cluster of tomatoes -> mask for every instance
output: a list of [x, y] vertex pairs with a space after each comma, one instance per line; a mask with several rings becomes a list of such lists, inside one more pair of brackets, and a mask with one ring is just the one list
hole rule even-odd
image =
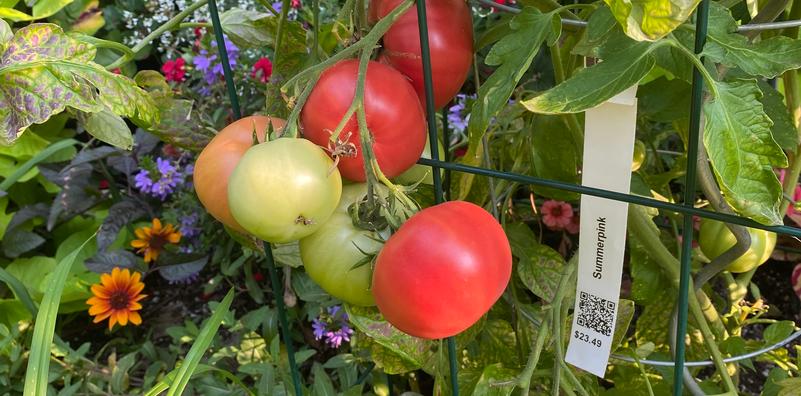
[[[267, 116], [248, 116], [225, 127], [205, 148], [195, 163], [194, 183], [199, 198], [209, 212], [228, 227], [272, 243], [299, 241], [301, 258], [308, 275], [331, 295], [351, 304], [365, 306], [377, 305], [384, 317], [398, 329], [415, 336], [434, 339], [455, 335], [479, 320], [502, 294], [511, 276], [511, 251], [503, 229], [486, 210], [469, 202], [451, 201], [424, 209], [410, 217], [390, 236], [390, 230], [364, 229], [356, 225], [348, 209], [363, 200], [368, 190], [356, 116], [349, 118], [337, 139], [352, 150], [336, 151], [336, 162], [331, 157], [331, 131], [336, 130], [352, 103], [357, 87], [358, 60], [344, 60], [323, 71], [301, 112], [300, 125], [303, 138], [280, 138], [266, 142], [266, 131], [283, 129], [285, 121]], [[364, 108], [367, 127], [373, 138], [373, 153], [382, 173], [389, 178], [396, 178], [413, 167], [426, 145], [425, 98], [417, 13], [408, 9], [384, 35], [380, 61], [369, 61], [364, 84]], [[436, 107], [442, 107], [458, 93], [472, 65], [472, 27], [470, 11], [464, 0], [442, 0], [426, 2]], [[374, 22], [390, 13], [402, 0], [372, 0], [369, 15]], [[366, 263], [371, 255], [376, 255], [374, 266]], [[254, 132], [261, 143], [254, 145]], [[386, 190], [373, 189], [379, 195]]]

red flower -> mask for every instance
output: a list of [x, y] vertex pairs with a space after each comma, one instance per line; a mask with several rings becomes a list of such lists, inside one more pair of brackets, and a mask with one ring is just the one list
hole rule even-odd
[[465, 146], [461, 146], [463, 147], [455, 148], [453, 154], [454, 158], [459, 158], [463, 157], [466, 153], [467, 151], [467, 147]]
[[167, 81], [182, 82], [185, 78], [185, 60], [182, 58], [177, 58], [176, 60], [172, 60], [165, 62], [161, 69], [162, 73], [164, 74]]
[[98, 184], [99, 189], [100, 189], [104, 190], [109, 188], [109, 181], [105, 179], [103, 179], [99, 181], [99, 186]]
[[263, 273], [257, 272], [253, 274], [253, 279], [257, 282], [262, 282], [264, 279]]
[[580, 218], [578, 214], [574, 214], [571, 218], [570, 222], [566, 227], [566, 231], [571, 234], [578, 234], [580, 230]]
[[117, 74], [121, 74], [121, 70], [120, 68], [116, 68], [112, 70], [112, 73]]
[[292, 0], [291, 3], [291, 7], [296, 9], [302, 7], [301, 0]]
[[554, 230], [562, 230], [567, 228], [570, 224], [574, 213], [572, 207], [568, 203], [560, 201], [549, 200], [544, 202], [541, 208], [542, 214], [542, 219], [546, 226]]
[[260, 71], [261, 72], [259, 78], [261, 82], [267, 82], [271, 76], [273, 67], [272, 63], [267, 57], [261, 57], [254, 65], [251, 74], [251, 78], [256, 78]]

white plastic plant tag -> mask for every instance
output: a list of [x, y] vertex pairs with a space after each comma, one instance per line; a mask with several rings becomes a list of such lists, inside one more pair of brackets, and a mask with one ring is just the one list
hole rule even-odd
[[[566, 362], [600, 377], [604, 377], [611, 349], [619, 300], [626, 234], [628, 203], [590, 196], [584, 194], [581, 198], [578, 277], [573, 322], [566, 357]], [[637, 86], [633, 86], [598, 107], [585, 111], [585, 128], [582, 185], [625, 193], [630, 191], [631, 168], [635, 135], [637, 101], [635, 96]]]

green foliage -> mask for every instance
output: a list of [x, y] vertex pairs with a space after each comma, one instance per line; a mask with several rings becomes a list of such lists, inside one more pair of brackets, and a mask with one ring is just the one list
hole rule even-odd
[[[136, 119], [145, 124], [155, 123], [158, 119], [158, 113], [151, 98], [126, 77], [109, 72], [93, 61], [97, 50], [92, 45], [78, 40], [64, 33], [60, 26], [49, 24], [33, 24], [18, 30], [6, 44], [6, 48], [0, 57], [0, 133], [5, 144], [13, 142], [32, 124], [41, 123], [68, 107], [93, 114], [105, 110]], [[110, 139], [107, 135], [108, 131], [104, 131], [107, 139], [117, 142], [119, 138]], [[112, 131], [117, 134], [125, 131]]]
[[623, 0], [604, 0], [610, 8], [615, 18], [628, 36], [639, 41], [651, 41], [659, 39], [667, 35], [688, 19], [701, 0], [643, 0], [639, 1]]

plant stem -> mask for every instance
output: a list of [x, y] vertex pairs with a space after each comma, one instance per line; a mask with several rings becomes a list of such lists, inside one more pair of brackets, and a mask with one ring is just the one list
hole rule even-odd
[[319, 53], [319, 15], [320, 11], [319, 0], [313, 0], [312, 3], [313, 11], [313, 43], [311, 55], [312, 55], [312, 63], [316, 63], [318, 59]]
[[280, 18], [278, 24], [276, 28], [276, 38], [273, 59], [274, 64], [277, 66], [280, 64], [279, 62], [281, 50], [285, 33], [285, 28], [284, 26], [286, 22], [289, 8], [290, 8], [290, 0], [283, 0], [282, 4], [282, 8], [280, 12]]
[[131, 49], [131, 51], [134, 55], [125, 54], [119, 58], [114, 62], [106, 67], [107, 70], [112, 70], [121, 66], [133, 59], [133, 56], [140, 51], [156, 38], [165, 32], [173, 29], [174, 27], [179, 25], [182, 21], [196, 10], [206, 5], [209, 0], [198, 0], [172, 18], [155, 30], [150, 33]]
[[719, 92], [716, 83], [716, 81], [712, 76], [698, 57], [690, 50], [673, 37], [669, 37], [665, 42], [678, 50], [690, 60], [703, 76], [714, 98], [719, 97]]

